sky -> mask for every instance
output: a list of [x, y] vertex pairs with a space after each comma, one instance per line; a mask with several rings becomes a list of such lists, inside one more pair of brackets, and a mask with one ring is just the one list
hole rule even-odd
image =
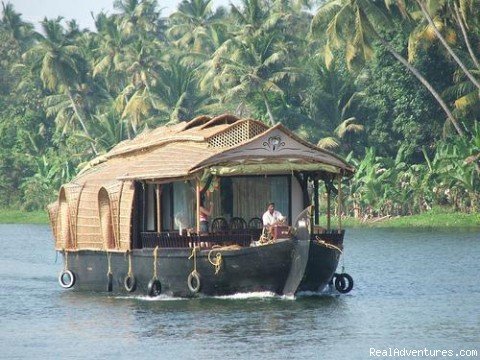
[[[68, 20], [75, 19], [79, 23], [80, 27], [84, 27], [94, 30], [94, 23], [90, 12], [97, 14], [102, 11], [108, 14], [114, 13], [113, 4], [113, 0], [3, 0], [5, 3], [10, 2], [14, 7], [15, 11], [21, 13], [24, 21], [31, 22], [38, 28], [38, 24], [44, 17], [53, 18], [61, 16]], [[164, 9], [162, 15], [167, 16], [173, 12], [180, 0], [158, 0], [159, 6]], [[221, 6], [225, 6], [229, 4], [230, 0], [213, 0], [213, 7]]]

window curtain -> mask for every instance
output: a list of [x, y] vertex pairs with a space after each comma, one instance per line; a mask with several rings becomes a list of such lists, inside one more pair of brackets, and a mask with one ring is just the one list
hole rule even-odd
[[286, 176], [276, 177], [269, 177], [259, 176], [257, 177], [238, 177], [232, 179], [233, 185], [233, 216], [243, 217], [247, 222], [254, 217], [261, 217], [266, 210], [267, 204], [274, 201], [277, 210], [281, 212], [284, 216], [288, 216], [289, 205], [288, 184], [288, 180]]
[[196, 191], [194, 186], [190, 182], [186, 181], [187, 182], [177, 182], [173, 183], [173, 202], [174, 224], [174, 229], [179, 229], [194, 228], [196, 224]]

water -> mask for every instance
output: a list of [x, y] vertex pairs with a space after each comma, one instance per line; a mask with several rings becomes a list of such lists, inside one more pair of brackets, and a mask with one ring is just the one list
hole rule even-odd
[[257, 357], [264, 359], [368, 359], [370, 348], [381, 349], [395, 348], [404, 349], [477, 350], [480, 355], [480, 232], [476, 230], [434, 231], [369, 229], [347, 231], [345, 261], [346, 271], [354, 277], [355, 287], [349, 295], [339, 295], [334, 292], [322, 294], [305, 294], [295, 299], [278, 297], [267, 293], [243, 294], [227, 297], [186, 300], [162, 297], [152, 300], [145, 297], [110, 297], [104, 294], [76, 293], [59, 288], [56, 277], [62, 267], [60, 256], [56, 264], [52, 237], [48, 226], [28, 225], [0, 225], [0, 359], [130, 359], [136, 357], [147, 359], [250, 359]]

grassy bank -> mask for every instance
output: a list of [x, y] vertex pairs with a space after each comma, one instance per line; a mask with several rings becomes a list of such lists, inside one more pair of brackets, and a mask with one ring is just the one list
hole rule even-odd
[[[480, 213], [474, 214], [469, 214], [454, 212], [444, 209], [435, 209], [425, 213], [415, 215], [381, 219], [371, 219], [365, 222], [352, 218], [348, 218], [342, 219], [343, 226], [349, 228], [355, 227], [388, 228], [406, 228], [411, 227], [434, 228], [476, 227], [480, 229]], [[48, 214], [44, 211], [40, 211], [26, 212], [18, 210], [10, 210], [0, 209], [0, 223], [14, 223], [18, 224], [23, 223], [48, 224]], [[338, 227], [338, 219], [334, 217], [332, 220], [332, 227]], [[322, 217], [320, 222], [324, 227], [326, 223], [326, 218]]]
[[38, 224], [48, 224], [48, 216], [46, 211], [41, 210], [29, 212], [22, 211], [18, 210], [6, 209], [0, 209], [0, 223], [21, 224], [21, 223]]
[[[352, 218], [347, 218], [342, 220], [345, 227], [396, 228], [407, 228], [411, 227], [422, 228], [457, 228], [461, 227], [476, 228], [480, 228], [480, 213], [470, 214], [455, 212], [445, 209], [433, 209], [433, 210], [420, 214], [408, 216], [374, 219], [370, 219], [366, 221], [362, 221]], [[338, 218], [332, 219], [332, 224], [336, 227], [338, 223]], [[322, 223], [326, 223], [325, 218]]]

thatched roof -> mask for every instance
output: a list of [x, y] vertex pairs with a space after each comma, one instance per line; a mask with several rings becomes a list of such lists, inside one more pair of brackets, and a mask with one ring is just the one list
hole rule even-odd
[[[249, 159], [263, 162], [289, 160], [296, 158], [324, 164], [331, 167], [332, 172], [338, 172], [342, 170], [348, 174], [354, 170], [345, 161], [333, 154], [317, 147], [303, 140], [281, 125], [270, 128], [261, 122], [249, 119], [240, 119], [231, 115], [222, 115], [212, 118], [205, 116], [198, 117], [190, 121], [168, 126], [164, 126], [140, 134], [134, 139], [121, 142], [106, 154], [92, 161], [88, 169], [82, 172], [74, 181], [77, 183], [119, 180], [150, 179], [168, 179], [185, 177], [206, 166], [213, 165], [217, 162], [239, 161], [239, 156], [242, 164]], [[261, 150], [262, 144], [273, 138], [289, 139], [294, 145], [289, 148], [289, 152], [266, 152], [262, 155], [254, 151], [239, 151], [253, 146], [253, 150]]]

